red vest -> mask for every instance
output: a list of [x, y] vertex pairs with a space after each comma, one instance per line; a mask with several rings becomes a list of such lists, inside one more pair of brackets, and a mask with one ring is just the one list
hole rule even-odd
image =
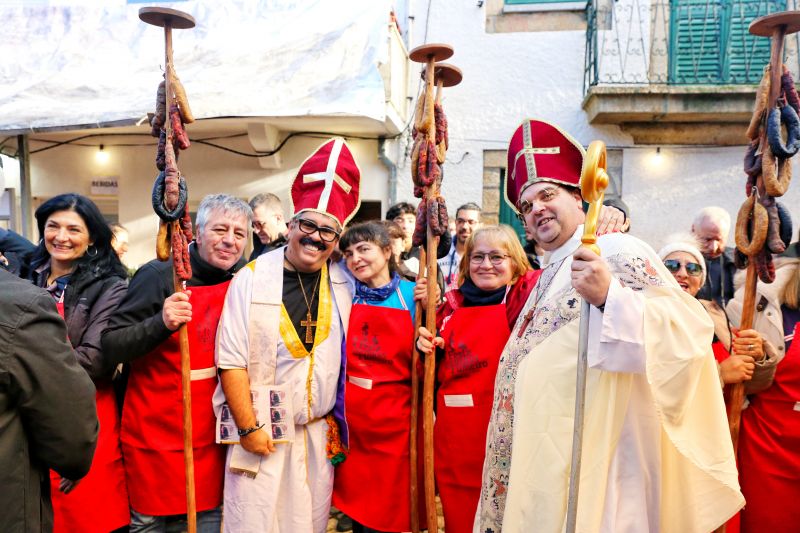
[[[157, 516], [187, 513], [183, 448], [182, 394], [179, 335], [177, 331], [150, 353], [132, 363], [123, 411], [121, 437], [131, 508], [140, 513]], [[216, 371], [210, 371], [215, 365], [215, 336], [229, 282], [215, 285], [191, 287], [192, 320], [187, 324], [192, 371], [204, 370], [211, 375], [196, 376], [191, 382], [194, 462], [197, 512], [217, 508], [222, 502], [225, 448], [215, 443], [215, 417], [212, 406], [212, 397], [218, 382]]]
[[[130, 518], [124, 468], [120, 449], [119, 420], [115, 395], [110, 380], [95, 381], [96, 393], [96, 405], [99, 428], [98, 440], [90, 471], [69, 494], [62, 493], [59, 489], [61, 478], [56, 472], [50, 470], [51, 497], [54, 515], [54, 533], [78, 532], [97, 533], [105, 533], [130, 524]], [[63, 303], [59, 302], [56, 307], [63, 318], [64, 314]]]
[[[349, 433], [349, 452], [346, 460], [335, 469], [333, 504], [340, 510], [364, 526], [382, 531], [410, 531], [410, 468], [411, 352], [414, 340], [413, 324], [407, 310], [361, 304], [354, 304], [349, 318], [345, 395], [345, 412]], [[425, 529], [425, 512], [423, 482], [421, 417], [419, 417], [418, 465], [419, 508], [420, 526]]]
[[494, 385], [500, 356], [510, 334], [505, 304], [456, 308], [440, 333], [445, 341], [445, 356], [439, 365], [436, 419], [434, 429], [434, 467], [448, 533], [471, 533], [480, 494], [487, 429], [492, 410]]
[[765, 391], [750, 397], [750, 406], [743, 411], [739, 450], [740, 484], [747, 503], [741, 514], [741, 529], [742, 533], [792, 531], [800, 527], [800, 507], [797, 502], [800, 497], [800, 345], [800, 324], [795, 326], [795, 337], [783, 360], [778, 364], [773, 384]]

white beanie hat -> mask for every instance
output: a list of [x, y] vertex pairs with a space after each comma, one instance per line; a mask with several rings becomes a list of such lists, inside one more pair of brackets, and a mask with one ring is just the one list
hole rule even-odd
[[688, 240], [681, 239], [670, 242], [659, 250], [658, 254], [662, 261], [671, 254], [675, 252], [684, 252], [693, 256], [698, 264], [701, 266], [702, 272], [701, 286], [705, 285], [706, 277], [707, 275], [706, 264], [702, 254], [695, 244]]

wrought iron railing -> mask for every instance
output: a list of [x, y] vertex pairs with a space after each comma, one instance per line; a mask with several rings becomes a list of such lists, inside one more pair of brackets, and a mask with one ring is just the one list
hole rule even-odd
[[[595, 85], [640, 85], [653, 84], [676, 85], [748, 85], [757, 84], [769, 59], [769, 38], [751, 36], [747, 30], [751, 20], [773, 12], [796, 8], [796, 0], [666, 0], [588, 0], [587, 5], [587, 20], [584, 91]], [[796, 77], [800, 70], [798, 62], [798, 33], [786, 38], [785, 61]]]

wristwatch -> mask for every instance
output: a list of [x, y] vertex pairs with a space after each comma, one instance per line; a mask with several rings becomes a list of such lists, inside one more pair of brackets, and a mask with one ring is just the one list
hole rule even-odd
[[260, 424], [259, 426], [257, 421], [256, 423], [257, 425], [249, 428], [241, 429], [237, 429], [238, 435], [240, 438], [248, 435], [264, 427], [264, 424]]

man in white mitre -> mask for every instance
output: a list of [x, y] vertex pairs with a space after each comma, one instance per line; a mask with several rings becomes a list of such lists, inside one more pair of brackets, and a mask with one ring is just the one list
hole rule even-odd
[[[320, 533], [326, 530], [333, 486], [333, 467], [326, 451], [328, 440], [339, 434], [333, 411], [341, 421], [342, 354], [353, 293], [349, 279], [340, 265], [328, 261], [344, 226], [359, 207], [360, 171], [347, 144], [340, 138], [329, 140], [302, 164], [291, 190], [294, 215], [289, 224], [286, 245], [261, 256], [241, 270], [230, 284], [217, 335], [217, 364], [220, 370], [220, 385], [215, 396], [215, 408], [220, 420], [220, 441], [225, 442], [237, 433], [239, 443], [228, 447], [224, 493], [224, 530], [229, 532]], [[232, 417], [235, 426], [226, 426]]]
[[537, 120], [525, 120], [512, 137], [509, 149], [507, 197], [522, 216], [536, 243], [545, 250], [543, 270], [502, 353], [495, 384], [495, 399], [488, 432], [482, 491], [473, 531], [481, 533], [560, 533], [565, 528], [572, 442], [581, 299], [591, 303], [586, 400], [576, 531], [617, 533], [640, 532], [709, 533], [744, 506], [712, 347], [713, 324], [700, 304], [681, 290], [649, 245], [626, 234], [614, 233], [598, 237], [602, 257], [581, 246], [584, 217], [579, 186], [584, 150], [580, 144], [556, 126]]

